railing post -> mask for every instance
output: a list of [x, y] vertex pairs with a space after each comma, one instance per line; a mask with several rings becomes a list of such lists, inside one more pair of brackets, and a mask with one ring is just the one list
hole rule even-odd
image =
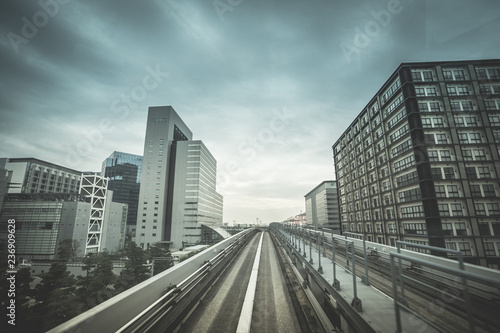
[[313, 262], [312, 249], [312, 238], [311, 231], [309, 231], [310, 248], [310, 258], [309, 262], [312, 266]]
[[303, 228], [302, 228], [303, 240], [303, 254], [304, 258], [307, 258], [306, 250], [305, 245], [306, 247], [305, 229]]
[[333, 273], [333, 286], [336, 290], [340, 290], [340, 283], [336, 278], [336, 268], [335, 249], [335, 242], [333, 234], [332, 235], [331, 237], [332, 241], [332, 255]]
[[348, 271], [349, 269], [349, 263], [348, 248], [348, 244], [347, 235], [345, 235], [345, 253], [346, 263], [345, 267]]
[[[470, 296], [468, 291], [467, 280], [465, 276], [461, 276], [461, 281], [463, 286], [464, 298], [467, 313], [469, 328], [469, 332], [473, 333], [474, 331], [475, 333], [475, 325], [471, 307], [471, 301]], [[458, 253], [459, 269], [462, 270], [466, 271], [465, 270], [462, 253], [460, 252]]]
[[361, 300], [357, 297], [357, 289], [356, 274], [354, 248], [354, 243], [355, 242], [351, 241], [351, 253], [352, 267], [353, 287], [354, 293], [354, 297], [351, 303], [351, 307], [352, 305], [356, 311], [361, 312], [362, 312], [362, 304]]
[[321, 237], [319, 231], [317, 234], [317, 246], [319, 247], [318, 250], [318, 272], [321, 274], [323, 274], [323, 269], [321, 265]]
[[[408, 303], [406, 301], [404, 290], [404, 282], [402, 278], [403, 274], [402, 269], [402, 262], [401, 258], [398, 258], [399, 272], [400, 285], [401, 293], [401, 297], [399, 301], [400, 301], [406, 306], [408, 306]], [[398, 255], [399, 254], [401, 253], [401, 245], [400, 241], [396, 241]]]
[[322, 235], [323, 247], [323, 257], [326, 257], [326, 248], [324, 240], [325, 239], [324, 236], [324, 231], [322, 231]]
[[368, 271], [368, 264], [366, 246], [366, 242], [365, 237], [366, 236], [362, 235], [363, 241], [364, 258], [365, 272], [366, 280], [363, 282], [368, 286], [370, 286]]
[[394, 301], [395, 310], [396, 322], [396, 333], [401, 333], [402, 331], [402, 327], [401, 322], [399, 305], [398, 296], [397, 284], [396, 280], [396, 276], [394, 264], [394, 257], [391, 252], [390, 257], [390, 264], [392, 281], [392, 285]]

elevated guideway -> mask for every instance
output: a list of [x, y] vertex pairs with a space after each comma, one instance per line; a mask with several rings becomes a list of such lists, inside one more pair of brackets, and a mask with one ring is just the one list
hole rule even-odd
[[[397, 248], [365, 241], [361, 234], [347, 233], [343, 236], [333, 234], [325, 230], [315, 230], [280, 224], [274, 224], [269, 228], [279, 235], [288, 252], [295, 262], [305, 284], [309, 285], [319, 299], [323, 292], [328, 313], [336, 327], [348, 327], [355, 331], [369, 331], [367, 327], [359, 327], [360, 322], [368, 324], [374, 332], [494, 332], [500, 327], [500, 271], [464, 263], [460, 252], [399, 241]], [[455, 260], [428, 254], [424, 251], [444, 252]], [[425, 253], [406, 250], [405, 246], [420, 249]]]
[[462, 263], [460, 256], [458, 261], [366, 242], [353, 233], [349, 237], [276, 224], [267, 229], [248, 229], [217, 244], [55, 328], [48, 332], [118, 332], [122, 333], [137, 332], [305, 332], [491, 332], [500, 326], [498, 315], [500, 307], [500, 272]]

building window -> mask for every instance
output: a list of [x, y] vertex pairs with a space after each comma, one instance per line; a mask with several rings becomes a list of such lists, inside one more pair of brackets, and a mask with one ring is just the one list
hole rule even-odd
[[484, 101], [486, 110], [499, 110], [500, 108], [500, 100], [486, 100]]
[[427, 118], [423, 117], [420, 119], [422, 120], [422, 124], [423, 128], [432, 128], [432, 122], [431, 118]]
[[449, 207], [448, 204], [439, 204], [438, 207], [439, 211], [439, 215], [442, 217], [446, 217], [451, 216], [449, 211]]
[[469, 139], [470, 143], [480, 143], [482, 142], [480, 133], [469, 133]]
[[476, 216], [486, 216], [486, 212], [485, 207], [483, 203], [475, 203], [474, 206], [476, 214]]
[[435, 189], [436, 197], [438, 198], [442, 198], [446, 197], [445, 185], [435, 185]]
[[436, 143], [439, 144], [447, 144], [447, 136], [444, 134], [437, 134], [435, 135], [436, 139]]
[[456, 243], [448, 242], [446, 242], [445, 245], [446, 249], [453, 250], [457, 251], [455, 250], [457, 250]]
[[425, 235], [427, 234], [426, 225], [422, 223], [404, 223], [403, 225], [405, 234], [418, 235]]
[[456, 112], [465, 111], [473, 111], [473, 105], [471, 101], [467, 101], [463, 100], [465, 101], [454, 101], [450, 102], [450, 104], [452, 111], [458, 111]]
[[493, 216], [497, 217], [500, 216], [500, 211], [499, 204], [497, 203], [489, 203], [485, 206], [487, 206], [488, 214], [489, 216]]
[[451, 213], [452, 211], [452, 216], [463, 216], [463, 212], [462, 205], [459, 203], [452, 203], [451, 205], [450, 203]]
[[471, 250], [470, 243], [466, 242], [460, 242], [458, 243], [460, 252], [465, 256], [471, 256], [472, 254]]
[[485, 255], [488, 256], [496, 256], [496, 252], [495, 250], [494, 243], [492, 242], [484, 242], [483, 247], [484, 245]]
[[500, 132], [498, 131], [494, 131], [493, 134], [494, 139], [495, 143], [500, 143]]
[[435, 162], [439, 161], [438, 152], [438, 151], [433, 150], [429, 150], [428, 153], [429, 161], [434, 162]]
[[441, 168], [431, 168], [431, 175], [433, 180], [438, 180], [443, 179], [442, 174]]
[[400, 176], [396, 178], [397, 187], [400, 187], [416, 183], [417, 181], [418, 183], [418, 175], [416, 171], [413, 171], [413, 172]]
[[447, 187], [448, 193], [448, 197], [453, 198], [459, 197], [458, 186], [456, 185], [448, 185]]
[[451, 154], [449, 150], [440, 150], [440, 153], [441, 161], [449, 161], [453, 160], [451, 158]]
[[433, 81], [433, 75], [432, 71], [428, 70], [412, 70], [412, 78], [414, 82], [426, 82]]
[[394, 171], [398, 172], [399, 171], [403, 170], [409, 167], [415, 163], [415, 160], [413, 155], [407, 157], [402, 160], [398, 161], [394, 163]]
[[462, 149], [462, 156], [464, 161], [472, 161], [473, 159], [472, 151], [468, 149]]
[[450, 167], [444, 167], [443, 170], [445, 178], [446, 179], [455, 179], [455, 176], [454, 169]]
[[477, 161], [482, 160], [486, 160], [486, 154], [484, 149], [474, 149], [473, 151], [474, 155], [474, 159]]
[[440, 106], [438, 102], [418, 102], [418, 107], [420, 112], [440, 112]]
[[466, 125], [469, 127], [477, 127], [478, 125], [478, 119], [474, 116], [472, 117], [465, 117]]
[[489, 184], [487, 185], [482, 185], [483, 191], [485, 197], [496, 197], [496, 192], [495, 194], [494, 186]]
[[500, 116], [496, 115], [490, 115], [488, 116], [489, 120], [491, 126], [500, 126]]
[[492, 227], [494, 235], [496, 236], [500, 236], [500, 223], [492, 223]]
[[465, 80], [465, 77], [464, 70], [458, 69], [454, 70], [443, 70], [443, 76], [445, 80], [450, 81], [461, 81]]
[[478, 172], [479, 174], [479, 178], [483, 179], [486, 178], [490, 178], [491, 176], [490, 172], [489, 167], [477, 167]]
[[401, 215], [403, 218], [407, 218], [424, 217], [423, 205], [418, 205], [417, 206], [403, 207], [401, 209]]
[[470, 185], [471, 192], [471, 196], [474, 197], [482, 197], [481, 190], [479, 185]]
[[453, 230], [452, 223], [442, 223], [442, 228], [444, 237], [445, 236], [453, 236]]
[[485, 236], [490, 236], [491, 234], [490, 227], [488, 223], [479, 223], [479, 229], [480, 235]]
[[499, 79], [500, 77], [500, 69], [493, 68], [491, 69], [486, 69], [476, 68], [476, 73], [477, 77], [479, 80], [494, 79]]
[[401, 203], [411, 201], [420, 200], [421, 198], [420, 188], [417, 188], [409, 190], [400, 192], [399, 192], [398, 196]]

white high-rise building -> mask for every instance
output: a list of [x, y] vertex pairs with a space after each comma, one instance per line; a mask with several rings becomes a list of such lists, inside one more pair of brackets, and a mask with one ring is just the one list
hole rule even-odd
[[215, 190], [216, 168], [216, 161], [201, 141], [192, 141], [192, 133], [186, 125], [171, 106], [149, 107], [145, 141], [137, 219], [136, 242], [141, 248], [147, 248], [154, 243], [165, 245], [177, 249], [189, 245], [200, 244], [202, 240], [201, 233], [201, 223], [222, 223], [222, 197]]

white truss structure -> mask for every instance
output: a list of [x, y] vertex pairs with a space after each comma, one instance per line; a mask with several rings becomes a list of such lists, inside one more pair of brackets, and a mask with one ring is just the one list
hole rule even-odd
[[104, 216], [106, 201], [106, 196], [108, 180], [102, 176], [94, 175], [83, 175], [82, 178], [80, 188], [80, 194], [85, 196], [91, 204], [91, 213], [88, 228], [87, 239], [85, 249], [85, 254], [98, 252], [101, 250], [103, 223], [104, 225]]

